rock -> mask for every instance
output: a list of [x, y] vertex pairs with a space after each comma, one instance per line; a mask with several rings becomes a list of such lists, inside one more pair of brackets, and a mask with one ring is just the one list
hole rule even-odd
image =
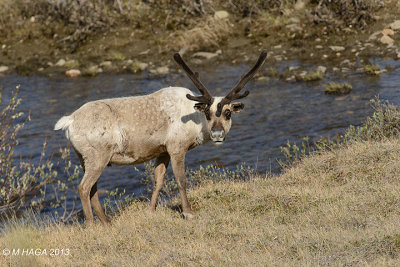
[[289, 19], [289, 22], [292, 23], [296, 24], [300, 23], [300, 19], [296, 17], [293, 17]]
[[5, 72], [9, 70], [9, 67], [7, 66], [2, 65], [1, 67], [0, 65], [0, 73]]
[[165, 75], [169, 73], [169, 69], [168, 66], [162, 66], [164, 67], [159, 67], [155, 69], [150, 70], [151, 73], [158, 75]]
[[395, 21], [388, 26], [393, 30], [400, 30], [400, 20], [397, 20]]
[[64, 59], [60, 59], [60, 61], [59, 59], [55, 65], [56, 66], [61, 67], [65, 65], [66, 61]]
[[112, 66], [112, 62], [110, 61], [104, 61], [100, 63], [101, 68], [102, 67], [109, 68]]
[[332, 51], [337, 52], [344, 51], [345, 49], [345, 47], [341, 46], [329, 46], [329, 47]]
[[368, 41], [374, 41], [378, 39], [378, 34], [379, 36], [382, 32], [380, 31], [376, 31], [378, 32], [375, 32], [371, 35], [370, 36], [368, 39]]
[[217, 53], [205, 52], [197, 52], [193, 54], [192, 57], [202, 58], [206, 59], [210, 59], [215, 57], [219, 55]]
[[81, 75], [81, 74], [80, 70], [76, 69], [72, 69], [65, 72], [66, 77], [72, 78], [73, 77], [77, 77]]
[[300, 0], [296, 1], [296, 2], [294, 6], [294, 9], [297, 10], [301, 10], [305, 8], [305, 2], [303, 0]]
[[387, 35], [383, 35], [380, 39], [379, 41], [383, 44], [392, 45], [394, 44], [394, 40], [388, 36]]
[[316, 45], [315, 48], [318, 49], [323, 49], [323, 46], [321, 45]]
[[88, 76], [95, 76], [100, 73], [103, 72], [102, 68], [100, 68], [96, 65], [93, 65], [83, 70], [83, 75]]
[[303, 31], [303, 28], [297, 24], [295, 23], [293, 24], [286, 25], [286, 27], [289, 31], [294, 32], [299, 32]]
[[276, 49], [281, 49], [282, 47], [282, 45], [277, 45], [272, 48]]
[[132, 63], [131, 67], [131, 71], [135, 73], [139, 71], [143, 71], [146, 70], [149, 64], [141, 62], [137, 60], [136, 60]]
[[139, 62], [138, 66], [139, 64], [139, 69], [142, 71], [146, 70], [149, 64], [141, 62]]
[[260, 76], [262, 77], [257, 78], [257, 81], [264, 82], [268, 82], [270, 79], [269, 78], [265, 76]]
[[380, 32], [384, 35], [394, 35], [394, 31], [391, 29], [384, 29]]
[[290, 66], [289, 68], [289, 72], [291, 72], [300, 68], [299, 66]]
[[349, 59], [347, 59], [343, 60], [340, 64], [341, 65], [350, 65], [351, 63]]
[[327, 67], [323, 66], [318, 66], [317, 68], [317, 72], [318, 71], [322, 73], [325, 74], [327, 70]]
[[229, 13], [227, 11], [221, 10], [220, 11], [216, 11], [214, 14], [214, 18], [217, 19], [227, 19], [229, 17]]

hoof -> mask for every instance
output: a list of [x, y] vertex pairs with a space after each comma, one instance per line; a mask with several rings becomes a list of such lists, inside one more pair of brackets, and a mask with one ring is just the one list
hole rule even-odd
[[154, 214], [156, 211], [156, 209], [152, 207], [149, 207], [145, 209], [144, 212], [146, 214]]
[[192, 219], [196, 216], [194, 212], [190, 211], [192, 212], [182, 212], [183, 218], [186, 219]]

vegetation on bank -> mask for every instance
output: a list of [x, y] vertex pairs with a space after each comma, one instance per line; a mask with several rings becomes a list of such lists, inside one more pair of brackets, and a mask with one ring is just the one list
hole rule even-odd
[[[177, 198], [167, 205], [161, 205], [155, 213], [147, 213], [145, 203], [136, 201], [113, 218], [111, 227], [100, 224], [89, 225], [76, 223], [68, 225], [60, 224], [50, 226], [26, 221], [12, 221], [6, 225], [0, 238], [0, 248], [10, 250], [10, 255], [0, 255], [1, 262], [7, 265], [16, 266], [31, 264], [38, 265], [84, 265], [90, 262], [95, 265], [148, 266], [161, 265], [234, 265], [238, 266], [269, 265], [397, 265], [400, 261], [400, 216], [398, 210], [400, 202], [400, 142], [398, 138], [400, 126], [400, 109], [387, 103], [375, 101], [375, 112], [362, 126], [349, 128], [338, 142], [320, 141], [312, 151], [305, 151], [298, 157], [290, 157], [290, 162], [281, 175], [264, 177], [252, 174], [245, 179], [223, 179], [216, 181], [209, 179], [200, 183], [198, 187], [189, 192], [189, 199], [198, 215], [192, 220], [181, 219]], [[24, 255], [12, 255], [13, 248], [15, 253], [26, 251]]]
[[[370, 27], [375, 21], [389, 20], [395, 17], [390, 11], [396, 10], [396, 1], [348, 0], [333, 1], [317, 0], [220, 1], [202, 0], [143, 1], [107, 0], [96, 1], [54, 0], [31, 1], [27, 0], [6, 0], [0, 2], [0, 63], [9, 67], [9, 71], [15, 70], [20, 74], [44, 73], [48, 74], [69, 69], [67, 62], [74, 62], [74, 68], [78, 68], [89, 75], [97, 74], [101, 71], [113, 72], [128, 71], [136, 72], [139, 68], [132, 68], [132, 63], [139, 62], [147, 64], [150, 69], [171, 63], [171, 51], [179, 51], [183, 54], [201, 50], [212, 52], [223, 48], [224, 58], [233, 58], [235, 62], [248, 60], [249, 51], [254, 51], [261, 47], [274, 47], [281, 44], [288, 53], [299, 54], [298, 49], [307, 50], [303, 55], [313, 52], [313, 46], [305, 43], [313, 43], [316, 38], [329, 39], [336, 43], [346, 35], [353, 44], [354, 34], [360, 35], [370, 31]], [[226, 15], [218, 15], [217, 11], [224, 11]], [[385, 10], [385, 16], [378, 15]]]

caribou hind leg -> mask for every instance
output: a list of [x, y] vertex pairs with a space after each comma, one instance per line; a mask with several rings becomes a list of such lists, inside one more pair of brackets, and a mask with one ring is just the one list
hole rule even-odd
[[165, 154], [160, 156], [156, 159], [155, 178], [155, 183], [151, 200], [149, 209], [152, 211], [156, 211], [157, 200], [160, 192], [164, 183], [164, 180], [166, 173], [167, 168], [170, 160], [170, 156], [167, 154]]
[[110, 224], [110, 221], [106, 215], [99, 199], [97, 189], [97, 181], [92, 187], [90, 193], [90, 198], [91, 204], [96, 214], [102, 223], [106, 224]]
[[105, 214], [98, 197], [97, 186], [97, 180], [109, 161], [110, 157], [104, 157], [104, 153], [102, 153], [95, 151], [95, 153], [87, 153], [91, 156], [87, 157], [83, 156], [84, 175], [78, 187], [78, 191], [80, 196], [85, 217], [90, 222], [94, 222], [94, 219], [91, 207], [91, 202], [96, 213], [96, 214], [103, 223], [108, 223], [109, 221]]

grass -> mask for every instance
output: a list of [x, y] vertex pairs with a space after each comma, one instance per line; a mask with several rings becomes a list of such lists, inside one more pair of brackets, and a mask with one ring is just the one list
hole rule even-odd
[[160, 206], [154, 214], [146, 212], [147, 204], [136, 201], [115, 215], [110, 226], [104, 226], [99, 223], [92, 225], [74, 223], [70, 225], [21, 222], [17, 220], [8, 223], [0, 237], [0, 249], [34, 249], [58, 249], [64, 254], [56, 256], [5, 256], [0, 254], [0, 261], [8, 266], [33, 265], [86, 265], [89, 261], [92, 265], [151, 266], [157, 265], [174, 266], [243, 266], [352, 265], [365, 266], [400, 265], [400, 214], [398, 210], [400, 203], [400, 141], [398, 137], [400, 125], [400, 111], [389, 103], [375, 101], [375, 112], [361, 127], [350, 127], [346, 133], [341, 144], [330, 144], [320, 145], [318, 150], [307, 155], [303, 151], [301, 157], [288, 165], [279, 176], [262, 176], [244, 171], [246, 177], [231, 177], [226, 173], [205, 168], [191, 175], [196, 181], [203, 176], [215, 173], [215, 179], [198, 181], [198, 186], [188, 193], [190, 203], [198, 215], [192, 220], [182, 220], [179, 210], [179, 200], [175, 198], [171, 203]]
[[365, 65], [363, 68], [363, 71], [367, 74], [372, 76], [379, 75], [382, 71], [380, 66], [376, 64], [377, 65], [370, 64], [369, 65]]
[[1, 262], [14, 266], [30, 264], [41, 265], [84, 265], [90, 262], [94, 265], [148, 266], [161, 265], [171, 266], [182, 265], [218, 266], [305, 265], [395, 265], [399, 263], [400, 249], [400, 215], [398, 211], [400, 193], [400, 140], [359, 142], [317, 155], [304, 158], [299, 164], [288, 169], [278, 177], [255, 177], [248, 181], [235, 181], [206, 182], [196, 189], [189, 192], [190, 201], [197, 212], [197, 218], [188, 221], [181, 218], [179, 212], [167, 206], [160, 206], [155, 214], [145, 212], [146, 205], [139, 202], [134, 203], [113, 220], [111, 228], [100, 224], [86, 225], [81, 224], [48, 226], [38, 228], [28, 225], [9, 226], [0, 238], [0, 248], [51, 248], [68, 249], [70, 254], [56, 257], [44, 256], [0, 256]]
[[300, 79], [308, 82], [309, 81], [313, 81], [322, 80], [324, 76], [324, 73], [318, 70], [314, 70], [315, 71], [308, 72], [304, 77], [300, 77], [302, 78]]
[[338, 95], [339, 94], [349, 94], [352, 90], [352, 86], [348, 83], [341, 83], [331, 82], [325, 90], [325, 93], [328, 94]]

